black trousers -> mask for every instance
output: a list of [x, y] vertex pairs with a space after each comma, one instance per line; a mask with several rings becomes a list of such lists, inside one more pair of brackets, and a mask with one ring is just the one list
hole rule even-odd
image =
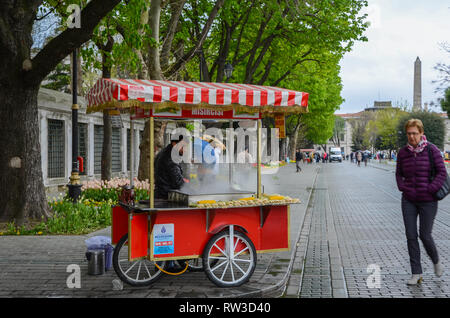
[[297, 171], [296, 169], [297, 173], [299, 171], [301, 171], [300, 163], [301, 161], [300, 160], [296, 160], [296, 167]]
[[[438, 263], [439, 259], [438, 253], [432, 235], [432, 229], [438, 206], [438, 201], [426, 202], [411, 202], [402, 196], [402, 202], [401, 204], [402, 210], [408, 249], [410, 260], [412, 274], [422, 274], [422, 269], [420, 259], [420, 249], [418, 240], [418, 236], [420, 238], [428, 255], [434, 264]], [[419, 236], [417, 230], [417, 217], [419, 217]]]

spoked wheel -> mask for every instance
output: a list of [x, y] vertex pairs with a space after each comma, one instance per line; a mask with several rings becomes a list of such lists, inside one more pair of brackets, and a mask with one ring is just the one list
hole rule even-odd
[[[128, 234], [125, 234], [119, 241], [114, 250], [113, 257], [113, 266], [116, 273], [122, 281], [133, 286], [146, 286], [152, 284], [161, 277], [163, 273], [155, 266], [155, 262], [144, 259], [140, 259], [129, 262], [128, 257]], [[163, 269], [165, 265], [165, 261], [158, 261], [157, 265]]]
[[208, 278], [216, 285], [222, 287], [234, 287], [239, 286], [247, 282], [255, 270], [257, 258], [255, 247], [249, 238], [243, 233], [235, 231], [231, 228], [231, 230], [226, 230], [218, 233], [211, 238], [208, 242], [203, 253], [203, 267]]

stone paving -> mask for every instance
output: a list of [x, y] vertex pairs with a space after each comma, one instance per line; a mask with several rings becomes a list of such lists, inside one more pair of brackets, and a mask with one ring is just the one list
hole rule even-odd
[[406, 282], [410, 276], [410, 268], [400, 204], [401, 195], [396, 186], [394, 172], [395, 166], [373, 163], [366, 167], [344, 162], [340, 166], [327, 164], [321, 166], [321, 170], [315, 187], [313, 191], [311, 208], [308, 208], [301, 235], [308, 237], [307, 248], [304, 243], [300, 254], [306, 253], [301, 282], [295, 289], [290, 279], [286, 297], [354, 297], [358, 298], [375, 297], [450, 297], [449, 255], [450, 241], [450, 198], [441, 201], [433, 232], [440, 256], [446, 271], [440, 279], [434, 275], [432, 265], [421, 244], [421, 250], [424, 281], [420, 286], [407, 286]]
[[[187, 272], [179, 276], [169, 276], [165, 275], [158, 281], [148, 287], [134, 287], [124, 284], [123, 290], [113, 290], [112, 280], [118, 279], [113, 269], [100, 276], [87, 276], [87, 262], [85, 258], [85, 239], [95, 235], [110, 235], [110, 228], [98, 232], [79, 236], [46, 236], [42, 237], [22, 236], [0, 236], [0, 297], [166, 297], [200, 297], [279, 297], [283, 292], [293, 266], [293, 255], [296, 251], [295, 247], [286, 252], [258, 254], [257, 267], [249, 282], [237, 288], [220, 288], [210, 282], [203, 272]], [[290, 165], [282, 168], [276, 175], [267, 174], [263, 175], [263, 184], [267, 193], [279, 193], [299, 198], [302, 203], [291, 206], [290, 224], [291, 228], [291, 246], [295, 246], [298, 239], [300, 230], [306, 210], [308, 200], [317, 171], [316, 166], [305, 166], [301, 174], [295, 174], [295, 165]], [[69, 264], [78, 264], [81, 271], [81, 288], [70, 289], [65, 282], [71, 273], [66, 272]]]
[[[84, 236], [47, 236], [43, 237], [11, 236], [0, 237], [0, 297], [114, 297], [163, 298], [186, 297], [194, 298], [261, 297], [309, 298], [436, 297], [450, 297], [450, 197], [440, 202], [433, 233], [445, 271], [441, 279], [434, 276], [432, 264], [421, 245], [424, 282], [419, 286], [407, 286], [406, 282], [410, 276], [410, 269], [400, 205], [401, 195], [395, 184], [394, 166], [372, 162], [366, 167], [359, 167], [344, 160], [343, 163], [302, 165], [302, 173], [295, 173], [295, 163], [282, 168], [276, 175], [263, 175], [263, 183], [267, 193], [281, 193], [302, 199], [302, 204], [291, 206], [291, 251], [278, 253], [259, 254], [257, 267], [249, 282], [238, 288], [218, 288], [202, 272], [194, 273], [189, 272], [179, 276], [166, 276], [149, 287], [138, 288], [124, 285], [122, 290], [113, 290], [111, 281], [118, 278], [112, 270], [101, 276], [87, 276], [87, 262], [84, 255], [85, 250], [84, 239], [94, 235], [109, 235], [109, 228]], [[69, 264], [79, 264], [81, 271], [81, 289], [69, 289], [66, 284], [69, 274], [66, 270]]]

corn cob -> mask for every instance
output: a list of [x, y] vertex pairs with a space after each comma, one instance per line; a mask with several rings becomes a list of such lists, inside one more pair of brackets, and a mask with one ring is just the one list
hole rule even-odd
[[200, 204], [214, 204], [217, 202], [214, 200], [201, 200], [196, 203]]

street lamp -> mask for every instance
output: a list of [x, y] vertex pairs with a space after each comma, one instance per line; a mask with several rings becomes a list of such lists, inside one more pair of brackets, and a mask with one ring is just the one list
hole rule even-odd
[[77, 71], [77, 50], [75, 49], [72, 56], [73, 58], [73, 64], [72, 93], [73, 97], [72, 112], [72, 170], [68, 187], [69, 196], [73, 202], [76, 202], [81, 194], [81, 188], [78, 165], [78, 112], [79, 106], [77, 103]]
[[234, 69], [232, 65], [227, 61], [224, 68], [224, 73], [227, 80], [232, 76], [232, 73]]

